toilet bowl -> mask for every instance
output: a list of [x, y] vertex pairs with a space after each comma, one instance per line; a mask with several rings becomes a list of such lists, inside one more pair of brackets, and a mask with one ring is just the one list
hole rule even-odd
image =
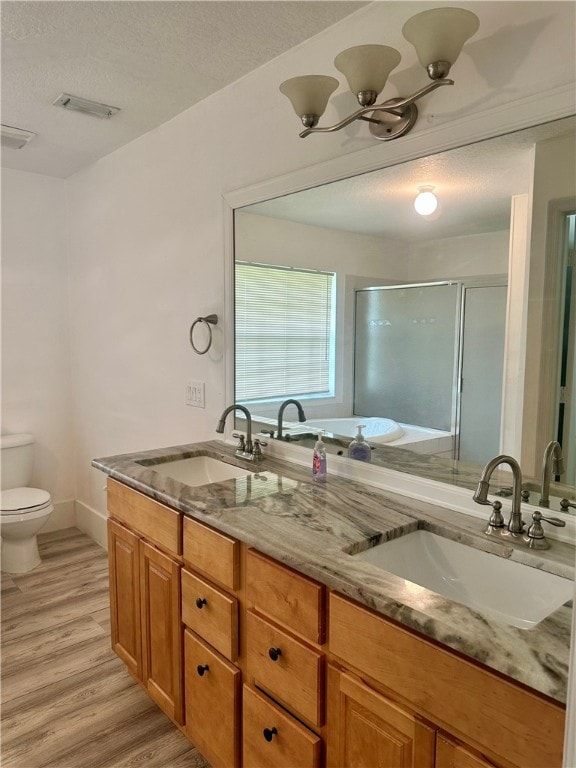
[[1, 570], [8, 573], [26, 573], [41, 563], [36, 535], [48, 520], [53, 508], [49, 492], [41, 489], [29, 487], [22, 485], [30, 479], [33, 436], [27, 435], [0, 435], [0, 444], [2, 451], [2, 489], [0, 497]]
[[38, 548], [36, 535], [47, 521], [53, 509], [51, 502], [50, 494], [46, 491], [34, 488], [16, 488], [0, 492], [0, 529], [2, 538], [1, 551], [1, 570], [10, 573], [21, 573], [29, 571], [39, 565], [41, 561]]

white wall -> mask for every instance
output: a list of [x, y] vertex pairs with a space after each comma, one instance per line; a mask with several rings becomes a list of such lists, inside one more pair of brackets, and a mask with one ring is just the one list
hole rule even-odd
[[75, 497], [70, 372], [67, 261], [67, 227], [65, 211], [66, 184], [62, 179], [5, 169], [2, 174], [2, 431], [8, 433], [31, 432], [36, 438], [33, 484], [49, 491], [56, 502], [71, 500]]
[[510, 230], [505, 230], [419, 242], [412, 244], [408, 251], [403, 278], [407, 281], [419, 281], [449, 279], [461, 279], [485, 276], [506, 275], [508, 271], [509, 247]]

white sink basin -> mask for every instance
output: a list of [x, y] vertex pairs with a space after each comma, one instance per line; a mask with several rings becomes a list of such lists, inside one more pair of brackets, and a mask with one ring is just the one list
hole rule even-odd
[[162, 475], [187, 485], [194, 487], [227, 480], [246, 477], [252, 474], [250, 470], [234, 466], [207, 456], [196, 456], [188, 458], [170, 461], [152, 465], [152, 469]]
[[537, 624], [569, 600], [574, 598], [574, 582], [570, 580], [453, 541], [429, 532], [419, 530], [376, 546], [354, 555], [355, 559], [370, 563], [398, 576], [513, 626], [527, 629]]

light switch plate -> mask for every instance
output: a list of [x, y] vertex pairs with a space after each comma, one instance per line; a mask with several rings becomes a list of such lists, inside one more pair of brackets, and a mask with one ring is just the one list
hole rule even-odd
[[205, 408], [205, 382], [191, 381], [186, 384], [186, 404], [191, 406]]

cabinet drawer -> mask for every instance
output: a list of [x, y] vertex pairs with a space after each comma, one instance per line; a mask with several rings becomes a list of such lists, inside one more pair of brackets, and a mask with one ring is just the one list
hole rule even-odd
[[247, 768], [303, 768], [319, 768], [321, 759], [321, 739], [259, 693], [244, 685], [243, 702], [243, 765]]
[[124, 523], [133, 530], [141, 534], [144, 538], [153, 543], [169, 554], [180, 556], [182, 552], [182, 517], [180, 513], [156, 502], [146, 496], [111, 479], [107, 481], [107, 504], [110, 515], [114, 518]]
[[460, 657], [336, 594], [330, 594], [330, 651], [344, 661], [401, 696], [415, 711], [461, 737], [487, 756], [510, 756], [512, 762], [526, 768], [561, 767], [565, 713], [564, 708], [503, 678], [476, 664]]
[[241, 671], [204, 643], [189, 630], [184, 631], [185, 654], [185, 691], [186, 735], [209, 761], [214, 768], [234, 768], [239, 765], [239, 733], [241, 678]]
[[240, 547], [239, 542], [190, 518], [185, 518], [183, 522], [183, 556], [185, 561], [189, 566], [221, 584], [232, 591], [239, 588], [239, 569]]
[[282, 630], [264, 620], [249, 610], [247, 616], [247, 670], [257, 683], [289, 708], [315, 725], [321, 726], [324, 721], [323, 679], [324, 675], [324, 658], [323, 654], [305, 645]]
[[322, 644], [325, 640], [325, 613], [324, 609], [325, 587], [309, 578], [273, 561], [253, 550], [249, 550], [247, 557], [247, 599], [262, 613], [315, 643]]
[[238, 601], [186, 570], [182, 570], [182, 621], [195, 632], [231, 661], [236, 661], [238, 654]]

